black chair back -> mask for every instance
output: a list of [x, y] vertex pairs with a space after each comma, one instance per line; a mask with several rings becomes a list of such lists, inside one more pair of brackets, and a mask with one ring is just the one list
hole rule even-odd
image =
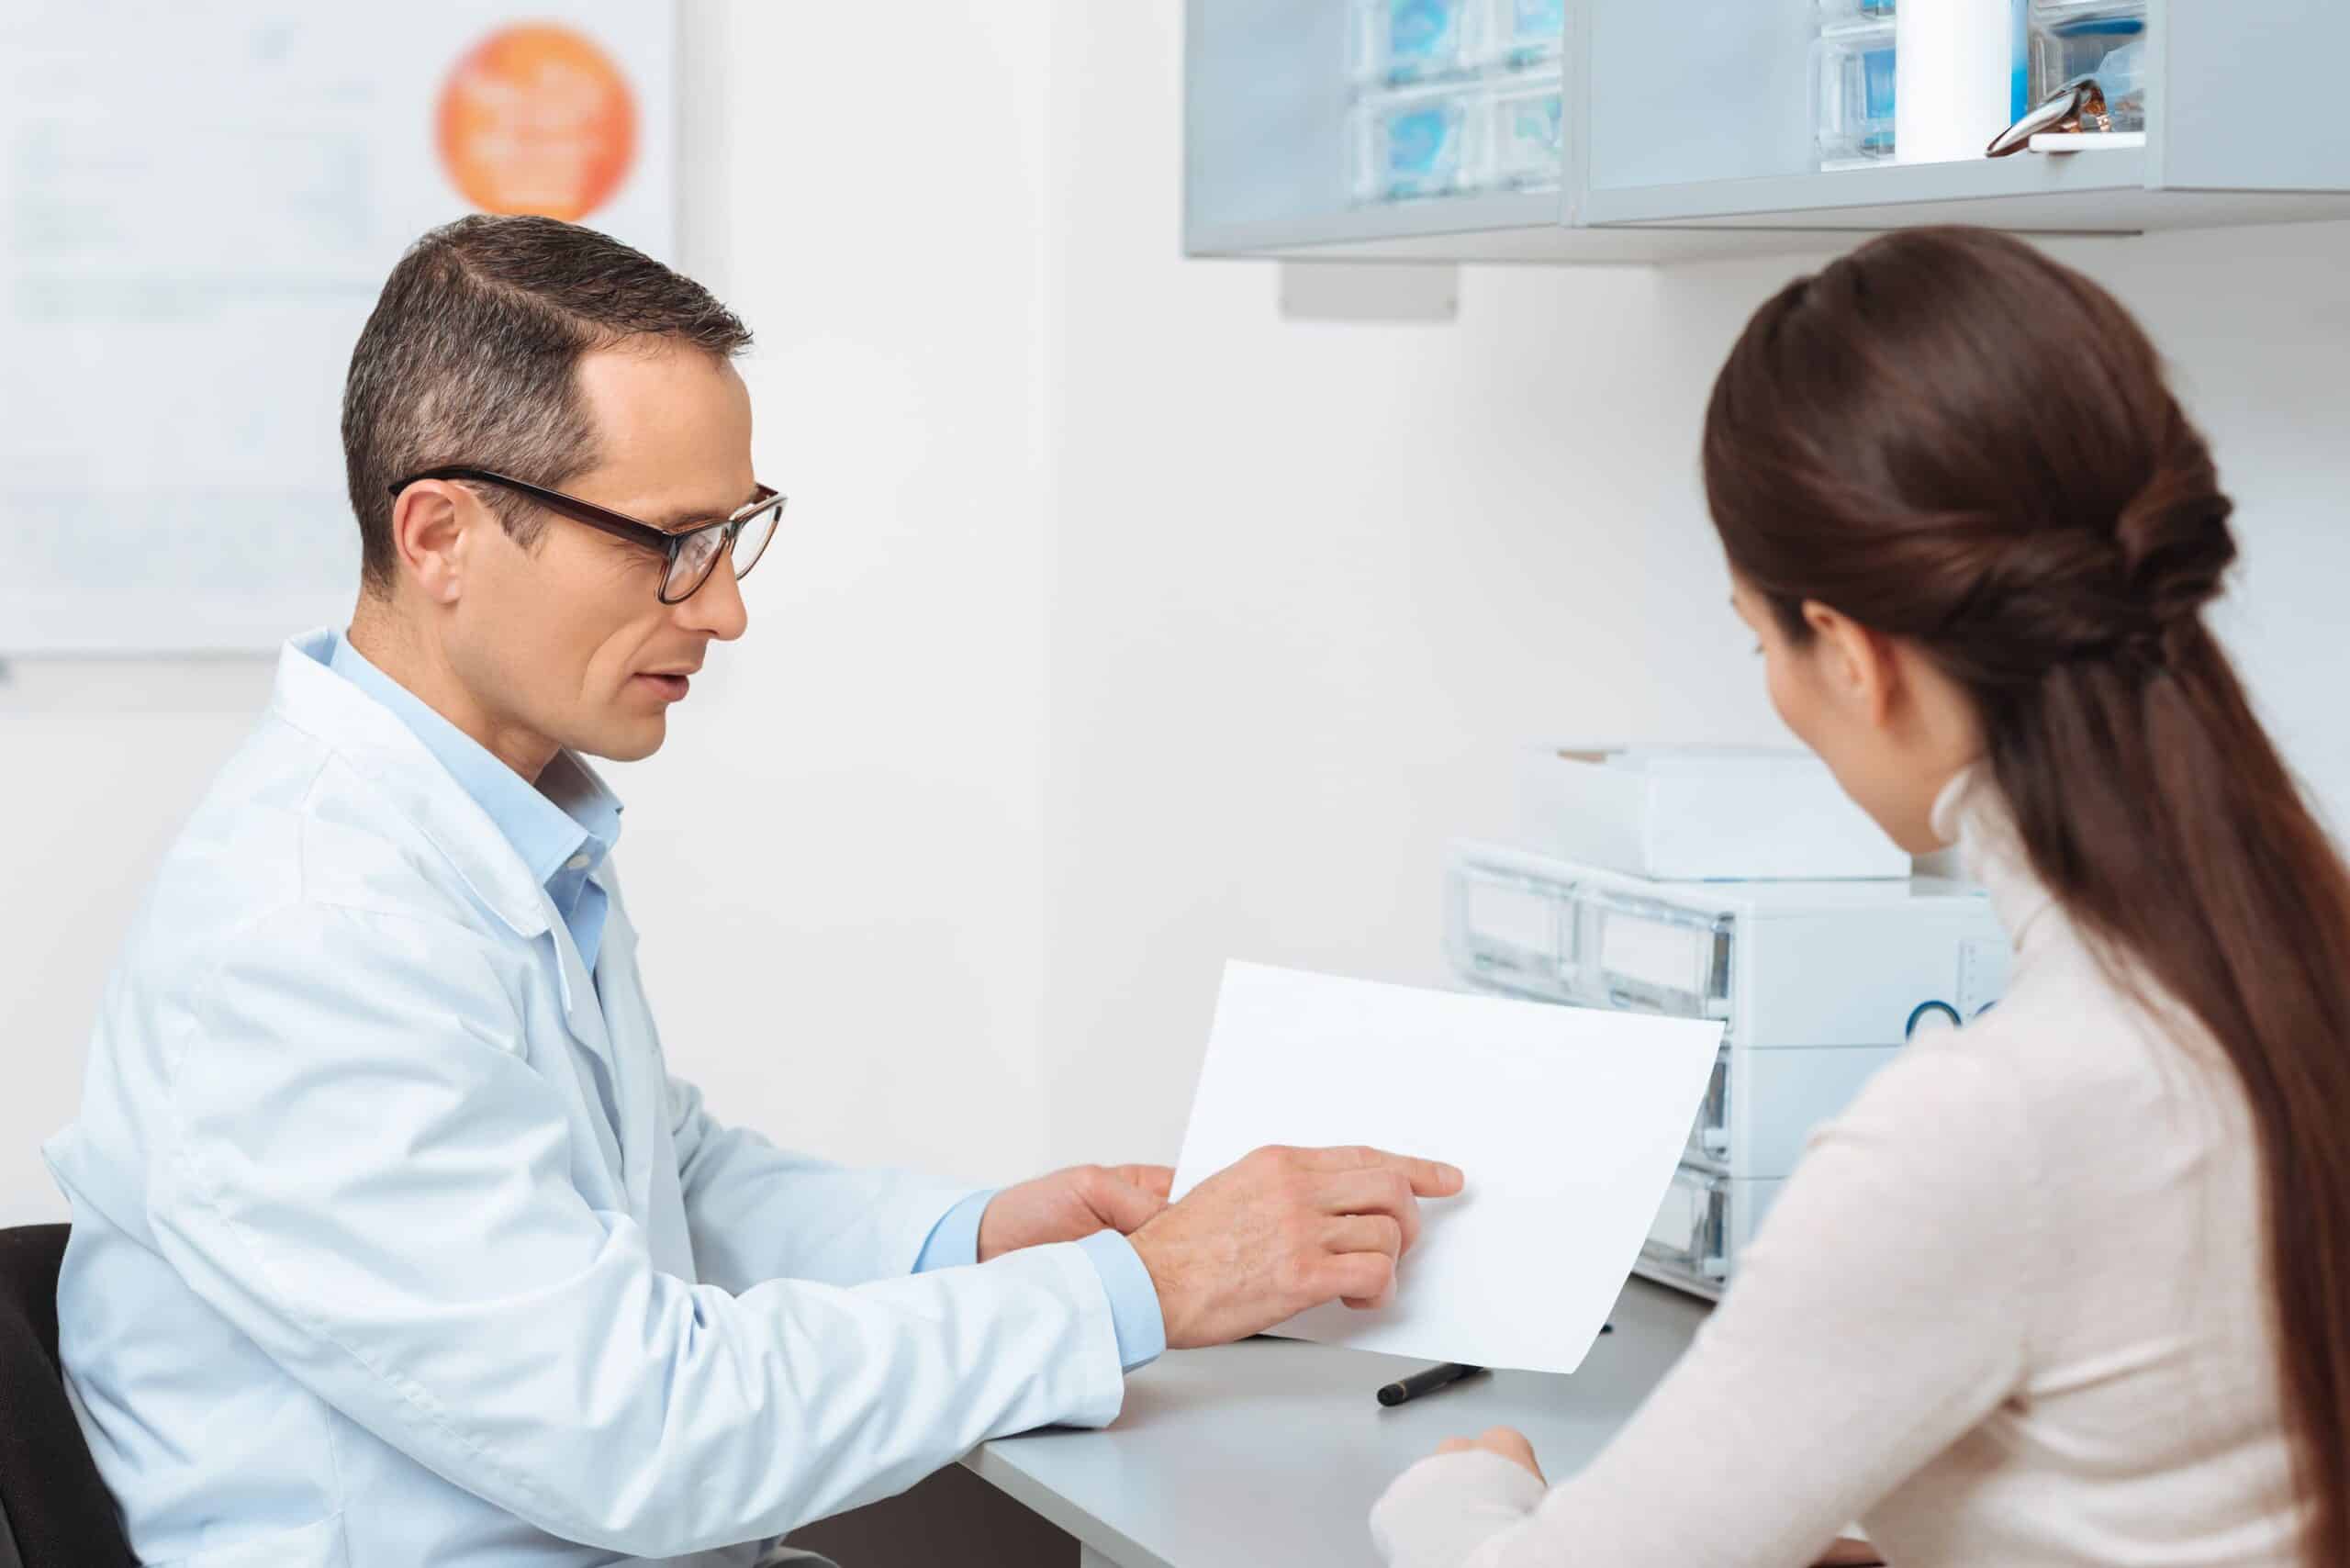
[[122, 1531], [117, 1507], [95, 1468], [63, 1387], [59, 1364], [56, 1289], [69, 1226], [57, 1225], [0, 1230], [0, 1568], [138, 1568]]

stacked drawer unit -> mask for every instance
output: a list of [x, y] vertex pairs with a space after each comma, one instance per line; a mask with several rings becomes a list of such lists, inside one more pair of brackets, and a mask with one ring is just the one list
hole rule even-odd
[[1724, 1045], [1671, 1190], [1642, 1250], [1639, 1273], [1703, 1296], [1718, 1297], [1814, 1126], [1841, 1112], [1871, 1075], [1916, 1034], [1969, 1020], [1997, 1002], [2007, 981], [2010, 947], [1980, 889], [1943, 879], [1665, 883], [1503, 846], [1462, 840], [1449, 849], [1446, 878], [1448, 957], [1459, 976], [1478, 989], [1565, 1003], [1724, 1022]]

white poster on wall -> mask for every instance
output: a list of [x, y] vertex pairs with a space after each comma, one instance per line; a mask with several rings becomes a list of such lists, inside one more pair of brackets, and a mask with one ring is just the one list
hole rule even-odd
[[410, 0], [397, 7], [144, 0], [15, 0], [0, 11], [0, 655], [266, 652], [289, 633], [349, 615], [359, 551], [342, 474], [338, 407], [350, 351], [390, 266], [422, 230], [471, 210], [540, 211], [599, 228], [673, 261], [673, 7], [643, 0], [576, 0], [535, 10], [476, 0]]

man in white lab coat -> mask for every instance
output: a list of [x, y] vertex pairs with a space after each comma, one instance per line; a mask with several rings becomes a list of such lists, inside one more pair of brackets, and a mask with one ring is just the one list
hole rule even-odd
[[[352, 356], [342, 428], [365, 565], [353, 622], [288, 644], [269, 708], [170, 851], [105, 993], [80, 1118], [48, 1148], [75, 1220], [60, 1293], [62, 1354], [77, 1416], [141, 1561], [196, 1568], [585, 1568], [627, 1562], [745, 1565], [793, 1526], [901, 1489], [988, 1437], [1050, 1423], [1105, 1424], [1119, 1411], [1124, 1374], [1160, 1351], [1245, 1336], [1324, 1300], [1381, 1301], [1416, 1225], [1415, 1199], [1458, 1191], [1458, 1171], [1368, 1150], [1261, 1150], [1169, 1207], [1164, 1168], [1069, 1170], [992, 1193], [818, 1163], [720, 1124], [666, 1067], [610, 857], [621, 809], [582, 758], [648, 756], [710, 650], [746, 628], [740, 588], [784, 505], [753, 476], [742, 324], [698, 286], [607, 238], [546, 219], [472, 218], [425, 236], [395, 270]], [[713, 833], [742, 806], [713, 801]]]

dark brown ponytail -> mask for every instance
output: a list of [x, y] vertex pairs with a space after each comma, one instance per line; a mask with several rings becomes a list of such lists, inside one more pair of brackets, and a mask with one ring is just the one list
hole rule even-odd
[[1981, 230], [1919, 230], [1885, 237], [1783, 291], [1757, 312], [1718, 377], [1708, 411], [1703, 454], [1709, 502], [1731, 565], [1801, 639], [1800, 604], [1813, 599], [1922, 648], [1978, 705], [1991, 773], [2014, 814], [2031, 864], [2117, 976], [2134, 971], [2193, 1012], [2224, 1050], [2245, 1090], [2261, 1139], [2280, 1386], [2312, 1564], [2350, 1564], [2350, 877], [2261, 725], [2202, 614], [2236, 553], [2210, 452], [2167, 388], [2159, 359], [2135, 321], [2099, 286], [2016, 241]]

